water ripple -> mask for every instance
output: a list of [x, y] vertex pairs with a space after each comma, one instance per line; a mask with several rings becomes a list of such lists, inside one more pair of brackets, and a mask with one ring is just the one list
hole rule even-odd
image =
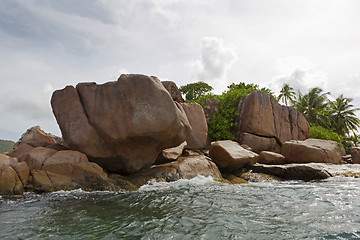
[[210, 178], [199, 177], [192, 180], [182, 180], [171, 183], [150, 183], [136, 192], [127, 193], [99, 192], [88, 193], [80, 190], [68, 192], [63, 191], [40, 195], [28, 193], [23, 197], [12, 198], [0, 197], [0, 239], [164, 239], [360, 239], [360, 179], [333, 178], [330, 180], [308, 183], [297, 181], [232, 185], [215, 182]]

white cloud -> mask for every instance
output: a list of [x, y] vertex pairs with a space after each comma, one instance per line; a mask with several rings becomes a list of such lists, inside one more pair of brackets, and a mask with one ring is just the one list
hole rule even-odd
[[303, 57], [299, 56], [292, 56], [279, 59], [276, 61], [275, 68], [278, 73], [267, 85], [270, 88], [275, 91], [277, 95], [284, 84], [289, 84], [294, 90], [298, 90], [304, 94], [310, 89], [315, 87], [319, 87], [325, 91], [327, 91], [328, 79], [324, 72], [314, 67], [312, 63]]
[[226, 86], [227, 82], [227, 76], [228, 72], [237, 59], [238, 58], [237, 53], [234, 46], [228, 43], [225, 43], [222, 39], [214, 37], [203, 37], [202, 43], [201, 58], [198, 60], [188, 62], [187, 66], [190, 68], [194, 75], [195, 79], [207, 82], [211, 85], [212, 83], [215, 90], [224, 90]]

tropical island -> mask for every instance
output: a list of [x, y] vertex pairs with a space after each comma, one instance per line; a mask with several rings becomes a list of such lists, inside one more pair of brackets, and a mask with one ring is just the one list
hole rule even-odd
[[53, 111], [62, 133], [62, 139], [47, 134], [38, 127], [33, 127], [23, 134], [11, 151], [0, 155], [0, 194], [21, 194], [25, 191], [48, 192], [81, 188], [90, 191], [96, 190], [129, 191], [135, 190], [153, 179], [157, 181], [175, 181], [182, 178], [189, 179], [199, 175], [210, 176], [217, 181], [231, 184], [252, 181], [300, 180], [307, 181], [329, 178], [337, 173], [327, 171], [326, 164], [343, 164], [360, 163], [358, 146], [359, 138], [355, 132], [360, 123], [355, 113], [358, 109], [351, 104], [352, 100], [341, 95], [333, 101], [329, 100], [329, 93], [317, 88], [310, 89], [308, 93], [297, 92], [285, 83], [278, 97], [269, 88], [261, 88], [255, 84], [246, 84], [242, 82], [228, 86], [228, 90], [219, 95], [210, 94], [212, 87], [203, 82], [192, 83], [178, 88], [174, 82], [169, 81], [161, 82], [157, 77], [135, 74], [122, 74], [118, 80], [100, 85], [93, 83], [79, 83], [76, 87], [70, 86], [54, 92], [51, 101]]

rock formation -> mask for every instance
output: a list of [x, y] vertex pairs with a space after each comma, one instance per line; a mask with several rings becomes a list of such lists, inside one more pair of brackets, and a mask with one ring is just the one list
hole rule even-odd
[[352, 163], [356, 164], [360, 164], [360, 148], [355, 148], [355, 147], [351, 149], [351, 153]]
[[214, 163], [218, 166], [221, 171], [225, 173], [234, 172], [242, 168], [253, 165], [258, 161], [259, 155], [243, 148], [236, 142], [229, 140], [220, 141], [212, 142], [209, 154]]
[[189, 136], [187, 140], [186, 139], [187, 143], [186, 149], [201, 149], [206, 148], [207, 144], [208, 131], [208, 127], [206, 122], [205, 115], [203, 109], [200, 104], [196, 103], [182, 103], [181, 105], [185, 112], [188, 120], [192, 129]]
[[18, 195], [23, 193], [28, 181], [30, 174], [28, 166], [23, 162], [18, 162], [17, 158], [12, 158], [3, 154], [0, 154], [0, 195]]
[[238, 108], [239, 114], [237, 130], [238, 128], [238, 134], [237, 138], [239, 143], [249, 145], [254, 151], [258, 153], [265, 150], [270, 151], [280, 152], [280, 147], [285, 141], [292, 140], [304, 140], [308, 138], [309, 130], [309, 125], [305, 118], [294, 108], [281, 105], [277, 103], [274, 97], [261, 91], [255, 91], [244, 97], [239, 104]]
[[294, 140], [288, 141], [283, 144], [281, 149], [281, 153], [286, 159], [287, 163], [323, 163], [342, 164], [342, 153], [339, 145], [337, 142], [325, 140], [317, 139], [308, 139], [304, 141], [298, 141]]
[[161, 164], [171, 162], [176, 160], [182, 155], [183, 151], [187, 144], [186, 140], [185, 142], [176, 147], [167, 149], [164, 149], [158, 156], [154, 164]]
[[256, 164], [250, 168], [253, 172], [258, 173], [263, 173], [273, 175], [285, 180], [301, 180], [305, 181], [318, 180], [325, 179], [331, 177], [330, 173], [318, 167], [298, 164], [276, 165], [268, 165]]
[[[166, 90], [167, 90], [174, 101], [181, 103], [185, 102], [183, 98], [182, 97], [181, 93], [175, 83], [171, 81], [164, 81], [160, 82], [162, 83]], [[157, 78], [153, 76], [152, 76], [152, 78]]]
[[285, 158], [283, 155], [276, 153], [268, 151], [261, 151], [259, 155], [259, 158], [258, 163], [263, 164], [274, 164], [276, 165], [281, 164], [285, 164], [287, 163]]
[[211, 120], [213, 114], [219, 110], [219, 101], [216, 99], [207, 99], [204, 101], [203, 108], [205, 115], [206, 121], [209, 123]]
[[93, 83], [80, 83], [76, 87], [68, 86], [64, 89], [54, 92], [51, 101], [53, 111], [61, 130], [66, 146], [73, 150], [85, 153], [90, 159], [109, 171], [127, 174], [133, 173], [152, 164], [160, 152], [164, 149], [178, 146], [187, 139], [191, 128], [185, 113], [180, 105], [172, 100], [168, 92], [157, 78], [134, 74], [122, 74], [116, 82], [110, 82], [100, 85]]

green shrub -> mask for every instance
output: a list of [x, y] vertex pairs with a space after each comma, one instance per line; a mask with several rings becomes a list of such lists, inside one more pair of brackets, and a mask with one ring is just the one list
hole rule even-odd
[[4, 140], [0, 140], [0, 153], [7, 152], [11, 151], [13, 149], [14, 143], [13, 141]]
[[343, 147], [343, 137], [334, 132], [323, 127], [314, 125], [311, 125], [310, 127], [309, 138], [321, 139], [335, 141], [339, 143], [341, 148]]
[[212, 139], [216, 141], [219, 140], [236, 140], [236, 131], [235, 127], [238, 114], [237, 108], [240, 101], [245, 95], [249, 94], [258, 89], [250, 88], [236, 88], [234, 89], [230, 89], [222, 94], [223, 95], [218, 96], [219, 104], [219, 111], [213, 114], [211, 121], [208, 125], [209, 129], [209, 134]]

